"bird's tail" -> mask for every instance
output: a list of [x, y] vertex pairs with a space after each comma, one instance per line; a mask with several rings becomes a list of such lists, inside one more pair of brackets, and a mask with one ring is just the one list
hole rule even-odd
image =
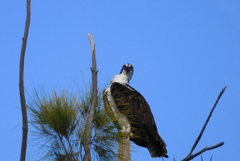
[[168, 158], [166, 146], [166, 144], [160, 136], [157, 140], [157, 141], [152, 142], [151, 140], [148, 144], [147, 142], [147, 147], [151, 155], [151, 157], [163, 157]]

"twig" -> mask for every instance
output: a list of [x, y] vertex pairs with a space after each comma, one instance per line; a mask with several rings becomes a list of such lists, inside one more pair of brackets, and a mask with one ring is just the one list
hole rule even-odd
[[218, 103], [218, 102], [220, 99], [226, 88], [225, 86], [221, 91], [212, 109], [211, 110], [205, 123], [204, 126], [203, 126], [201, 131], [192, 148], [189, 154], [192, 154], [193, 151], [197, 145], [201, 138], [203, 133], [204, 133], [206, 127], [211, 117], [214, 110]]
[[[210, 119], [214, 110], [218, 103], [218, 102], [223, 94], [226, 88], [226, 85], [221, 91], [219, 95], [218, 96], [217, 100], [216, 100], [214, 105], [211, 110], [205, 122], [204, 126], [203, 126], [201, 131], [198, 136], [195, 142], [192, 147], [190, 152], [186, 158], [181, 161], [186, 161], [191, 160], [188, 158], [192, 158], [193, 155], [192, 154], [194, 150], [201, 138]], [[202, 153], [197, 152], [199, 153], [195, 153], [199, 155]], [[221, 142], [222, 144], [223, 146], [223, 142]], [[204, 152], [203, 150], [202, 154]], [[221, 143], [217, 144], [218, 145]], [[194, 156], [195, 157], [198, 155]], [[209, 148], [208, 150], [210, 150]]]
[[91, 160], [90, 145], [90, 140], [91, 136], [92, 126], [94, 115], [96, 109], [97, 101], [97, 92], [98, 94], [97, 87], [97, 69], [96, 60], [95, 49], [95, 45], [93, 41], [92, 35], [90, 34], [88, 34], [88, 38], [89, 37], [92, 54], [92, 65], [91, 69], [92, 75], [92, 91], [91, 96], [92, 94], [92, 99], [91, 108], [88, 116], [84, 133], [85, 134], [84, 145], [85, 154], [83, 160], [84, 161], [89, 161]]
[[77, 160], [74, 155], [74, 152], [72, 148], [72, 144], [70, 142], [69, 137], [66, 137], [67, 142], [69, 146], [71, 156], [74, 161], [78, 161]]
[[182, 161], [186, 161], [191, 160], [197, 156], [205, 152], [206, 151], [214, 149], [219, 147], [223, 145], [224, 143], [225, 142], [221, 142], [213, 146], [203, 148], [203, 149], [198, 152], [194, 154], [193, 154]]
[[26, 17], [24, 33], [24, 36], [22, 40], [22, 45], [20, 59], [19, 78], [19, 82], [20, 98], [22, 113], [22, 118], [23, 124], [22, 131], [23, 129], [22, 137], [21, 152], [20, 157], [20, 161], [25, 161], [26, 157], [27, 141], [28, 129], [28, 125], [27, 112], [25, 96], [24, 89], [24, 60], [27, 43], [28, 34], [29, 30], [30, 23], [31, 7], [31, 0], [27, 0], [26, 3], [27, 12]]
[[212, 157], [211, 155], [210, 161], [212, 161]]
[[68, 152], [63, 142], [62, 137], [59, 133], [58, 136], [58, 137], [62, 146], [64, 150], [66, 155], [68, 155]]

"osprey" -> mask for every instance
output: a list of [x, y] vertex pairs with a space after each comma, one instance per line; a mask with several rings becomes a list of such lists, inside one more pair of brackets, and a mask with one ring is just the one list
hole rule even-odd
[[114, 76], [108, 88], [104, 92], [104, 105], [107, 112], [113, 122], [120, 131], [130, 134], [130, 140], [139, 146], [144, 147], [148, 149], [152, 157], [164, 157], [168, 158], [167, 151], [165, 143], [158, 133], [157, 127], [153, 116], [150, 108], [147, 102], [143, 96], [139, 92], [129, 85], [129, 81], [131, 80], [134, 70], [133, 66], [130, 64], [124, 64], [119, 74]]

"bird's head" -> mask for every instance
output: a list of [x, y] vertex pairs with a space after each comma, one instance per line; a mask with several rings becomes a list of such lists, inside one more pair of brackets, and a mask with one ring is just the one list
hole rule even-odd
[[130, 64], [128, 63], [123, 65], [121, 70], [120, 73], [120, 74], [114, 76], [113, 80], [111, 81], [113, 82], [117, 82], [123, 84], [128, 84], [132, 77], [134, 71], [134, 67]]
[[134, 72], [134, 67], [132, 66], [133, 65], [128, 63], [123, 65], [121, 70], [120, 73], [121, 74], [122, 74], [126, 75], [129, 81], [130, 81]]

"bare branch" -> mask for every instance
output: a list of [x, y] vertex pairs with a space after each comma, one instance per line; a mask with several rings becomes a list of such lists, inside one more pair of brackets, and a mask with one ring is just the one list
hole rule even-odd
[[26, 20], [25, 23], [24, 36], [22, 40], [22, 45], [20, 59], [19, 78], [19, 82], [20, 98], [22, 113], [22, 117], [23, 125], [22, 129], [23, 131], [22, 136], [21, 153], [20, 157], [20, 161], [25, 161], [26, 157], [27, 141], [28, 129], [28, 125], [27, 112], [25, 96], [24, 89], [24, 61], [28, 35], [30, 23], [31, 5], [31, 0], [27, 0], [26, 2], [27, 8]]
[[203, 126], [201, 131], [194, 144], [189, 154], [191, 155], [193, 151], [197, 145], [201, 138], [203, 133], [204, 133], [206, 127], [211, 117], [214, 110], [218, 103], [218, 102], [220, 99], [226, 88], [225, 86], [221, 91], [216, 101], [215, 102], [215, 103], [211, 110], [205, 123], [204, 126]]
[[225, 142], [221, 142], [213, 146], [203, 148], [203, 149], [196, 153], [191, 155], [181, 161], [187, 161], [191, 160], [197, 156], [205, 152], [206, 151], [214, 149], [219, 147], [223, 145], [224, 143]]
[[84, 143], [85, 157], [84, 155], [83, 161], [91, 161], [90, 145], [90, 141], [92, 128], [93, 119], [96, 108], [97, 102], [97, 92], [98, 94], [97, 87], [97, 69], [96, 60], [95, 49], [95, 45], [93, 41], [92, 35], [90, 34], [88, 34], [88, 38], [89, 37], [92, 54], [92, 65], [91, 69], [92, 75], [92, 91], [91, 96], [92, 94], [92, 100], [90, 112], [89, 112], [86, 124], [84, 133], [85, 135]]
[[[192, 147], [190, 152], [186, 158], [181, 161], [186, 161], [191, 160], [188, 158], [192, 158], [193, 155], [192, 154], [197, 145], [201, 138], [210, 119], [214, 110], [218, 103], [218, 102], [223, 94], [226, 88], [226, 85], [221, 91], [218, 96], [217, 100], [216, 100], [214, 105], [213, 106], [206, 120], [204, 125], [203, 125], [202, 129], [197, 138], [195, 142]], [[195, 153], [199, 155], [204, 152], [207, 150], [204, 150], [203, 152], [199, 151], [202, 153], [198, 154], [199, 153]], [[222, 144], [220, 145], [221, 147], [223, 145], [223, 141], [222, 143], [221, 141]], [[215, 147], [216, 146], [212, 146], [215, 148], [219, 147], [219, 146]], [[210, 147], [212, 149], [206, 149], [209, 150], [214, 149]], [[220, 143], [218, 144], [217, 145], [221, 144]]]

